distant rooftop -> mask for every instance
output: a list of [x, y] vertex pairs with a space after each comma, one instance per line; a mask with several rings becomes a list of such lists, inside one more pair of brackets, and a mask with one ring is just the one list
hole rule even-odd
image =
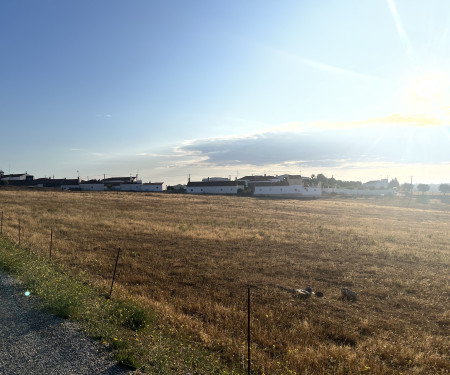
[[243, 185], [243, 181], [209, 181], [204, 182], [189, 182], [186, 187], [195, 187], [214, 186], [230, 186]]

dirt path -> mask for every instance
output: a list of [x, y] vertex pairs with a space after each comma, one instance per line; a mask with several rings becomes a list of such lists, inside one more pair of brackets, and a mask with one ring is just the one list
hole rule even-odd
[[119, 375], [131, 373], [108, 360], [107, 356], [95, 342], [84, 336], [74, 323], [59, 318], [42, 311], [36, 298], [32, 296], [25, 296], [23, 288], [10, 276], [0, 272], [0, 374], [17, 375], [32, 374], [90, 374]]

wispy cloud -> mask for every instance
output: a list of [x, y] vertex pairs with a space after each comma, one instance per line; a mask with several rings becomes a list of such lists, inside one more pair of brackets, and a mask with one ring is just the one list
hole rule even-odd
[[450, 112], [448, 108], [441, 111], [440, 115], [438, 116], [427, 114], [417, 114], [413, 115], [399, 114], [393, 114], [386, 116], [377, 117], [361, 120], [336, 122], [316, 121], [311, 123], [312, 126], [323, 128], [352, 128], [367, 127], [388, 125], [395, 126], [404, 126], [404, 125], [416, 127], [425, 126], [439, 126], [448, 125], [450, 121]]
[[394, 0], [386, 0], [393, 19], [401, 40], [404, 45], [406, 52], [408, 56], [412, 61], [413, 58], [413, 51], [411, 45], [411, 43], [405, 31], [399, 14], [396, 7]]
[[274, 54], [275, 54], [287, 60], [295, 62], [317, 69], [335, 74], [366, 80], [387, 81], [383, 78], [378, 76], [358, 72], [344, 68], [321, 62], [301, 56], [293, 54], [289, 52], [264, 45], [262, 47]]

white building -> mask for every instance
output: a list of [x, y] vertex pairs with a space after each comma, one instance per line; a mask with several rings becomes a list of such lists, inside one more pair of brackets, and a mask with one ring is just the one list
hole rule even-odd
[[388, 180], [387, 178], [385, 179], [371, 181], [365, 182], [367, 183], [362, 184], [362, 187], [368, 189], [387, 189], [388, 187]]
[[147, 192], [161, 192], [166, 190], [166, 184], [162, 182], [151, 183], [151, 182], [143, 184], [141, 180], [136, 183], [124, 183], [120, 184], [120, 190], [123, 191]]
[[289, 185], [300, 185], [304, 186], [305, 185], [305, 181], [308, 182], [311, 180], [309, 177], [303, 177], [300, 175], [293, 175], [286, 174], [278, 176], [280, 182], [281, 181], [287, 181]]
[[35, 176], [30, 175], [26, 172], [21, 174], [14, 174], [4, 175], [2, 171], [2, 174], [1, 179], [5, 181], [32, 181], [34, 177]]
[[204, 178], [203, 177], [202, 182], [206, 182], [223, 181], [221, 182], [226, 181], [232, 181], [228, 178], [218, 177], [206, 177], [208, 178]]
[[137, 182], [137, 176], [131, 176], [127, 177], [112, 177], [103, 179], [102, 181], [105, 185], [112, 184], [129, 183], [133, 183]]
[[256, 184], [261, 183], [273, 183], [278, 182], [282, 180], [280, 177], [276, 176], [270, 176], [262, 175], [264, 176], [259, 175], [257, 176], [246, 176], [238, 179], [238, 181], [244, 183], [246, 188], [253, 186]]
[[236, 194], [240, 191], [243, 191], [245, 186], [243, 182], [239, 181], [207, 181], [205, 182], [189, 182], [186, 186], [186, 193], [193, 194], [220, 194], [227, 195]]
[[159, 192], [166, 191], [167, 189], [167, 185], [163, 182], [157, 182], [153, 183], [149, 182], [150, 183], [144, 183], [142, 187], [142, 191], [153, 192]]
[[322, 188], [318, 187], [305, 187], [302, 185], [291, 185], [286, 181], [276, 183], [263, 183], [255, 184], [254, 191], [254, 196], [278, 197], [289, 198], [305, 198], [322, 197]]

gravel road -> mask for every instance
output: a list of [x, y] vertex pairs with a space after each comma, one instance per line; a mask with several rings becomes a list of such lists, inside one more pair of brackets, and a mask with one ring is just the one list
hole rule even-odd
[[39, 306], [38, 300], [33, 296], [25, 296], [23, 288], [10, 276], [0, 272], [0, 374], [10, 375], [41, 374], [59, 374], [63, 375], [76, 374], [95, 374], [114, 375], [131, 374], [129, 371], [108, 360], [107, 355], [102, 349], [99, 344], [88, 338], [77, 328], [76, 324], [44, 312]]

